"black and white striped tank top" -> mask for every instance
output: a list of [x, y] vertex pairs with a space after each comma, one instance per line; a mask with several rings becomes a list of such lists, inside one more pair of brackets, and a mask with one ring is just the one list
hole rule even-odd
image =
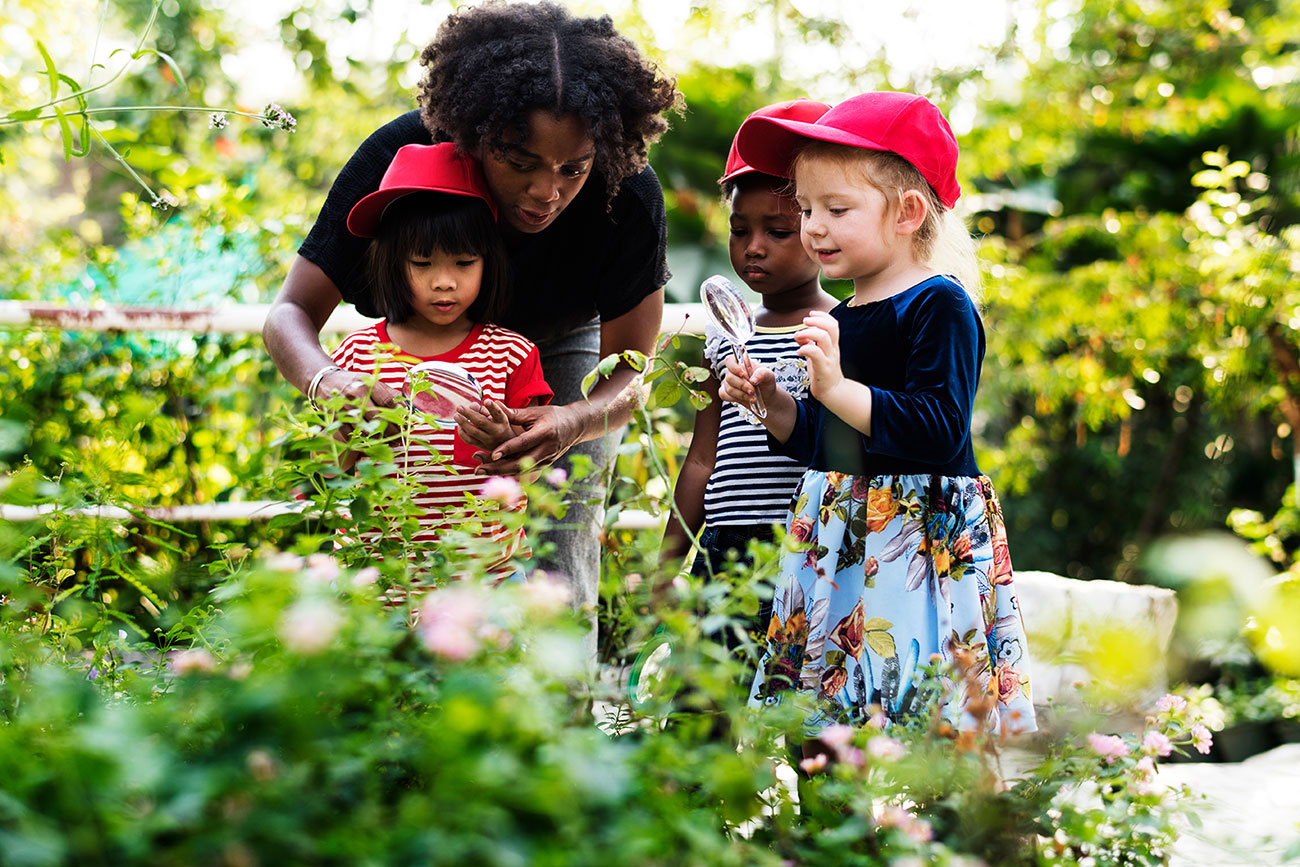
[[[793, 493], [807, 467], [789, 458], [774, 454], [768, 448], [766, 430], [748, 410], [733, 403], [723, 402], [715, 463], [707, 485], [704, 499], [706, 524], [715, 526], [784, 523]], [[778, 385], [798, 399], [808, 395], [808, 376], [805, 360], [795, 354], [798, 347], [793, 336], [802, 326], [759, 328], [745, 345], [754, 362], [772, 368]], [[721, 380], [725, 373], [724, 358], [732, 352], [729, 341], [710, 325], [706, 328], [704, 357], [706, 363]]]

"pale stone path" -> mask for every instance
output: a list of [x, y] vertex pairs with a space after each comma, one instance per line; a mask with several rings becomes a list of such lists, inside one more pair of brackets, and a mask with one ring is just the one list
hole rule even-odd
[[1187, 785], [1205, 799], [1194, 802], [1203, 822], [1200, 828], [1187, 825], [1179, 835], [1170, 863], [1172, 867], [1273, 867], [1277, 865], [1300, 865], [1300, 744], [1287, 744], [1237, 763], [1162, 764], [1158, 780], [1169, 786]]

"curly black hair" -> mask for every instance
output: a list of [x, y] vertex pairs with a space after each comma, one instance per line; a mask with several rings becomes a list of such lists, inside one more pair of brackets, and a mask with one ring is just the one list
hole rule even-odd
[[612, 200], [622, 181], [646, 166], [648, 149], [669, 127], [663, 113], [682, 107], [674, 78], [667, 77], [628, 40], [616, 31], [609, 16], [578, 18], [556, 3], [525, 4], [491, 0], [483, 5], [452, 14], [442, 23], [433, 41], [421, 52], [420, 63], [428, 68], [417, 93], [423, 122], [436, 140], [454, 140], [463, 151], [476, 152], [481, 143], [497, 154], [507, 149], [503, 134], [509, 130], [518, 142], [527, 138], [529, 113], [537, 109], [578, 116], [588, 123], [595, 146], [594, 168], [605, 180], [607, 196]]

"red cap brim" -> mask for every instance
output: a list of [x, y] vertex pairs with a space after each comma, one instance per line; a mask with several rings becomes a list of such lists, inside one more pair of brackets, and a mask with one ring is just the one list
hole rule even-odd
[[790, 167], [799, 148], [811, 140], [828, 142], [866, 149], [885, 151], [890, 149], [864, 137], [834, 127], [798, 121], [761, 117], [751, 117], [742, 124], [737, 136], [737, 145], [741, 158], [754, 169], [781, 177], [793, 177]]
[[371, 193], [361, 199], [348, 214], [346, 225], [350, 233], [359, 237], [372, 238], [376, 236], [385, 210], [395, 201], [407, 195], [422, 192], [430, 192], [464, 196], [481, 200], [487, 205], [495, 221], [497, 217], [495, 205], [489, 198], [460, 189], [427, 185], [416, 186], [388, 188]]

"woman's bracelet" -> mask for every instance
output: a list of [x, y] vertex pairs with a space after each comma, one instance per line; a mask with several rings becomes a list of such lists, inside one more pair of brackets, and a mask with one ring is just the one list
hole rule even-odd
[[336, 365], [331, 364], [323, 367], [315, 373], [306, 390], [306, 395], [309, 402], [313, 408], [320, 409], [317, 399], [317, 393], [320, 384], [327, 375], [333, 372], [342, 370], [342, 368]]

